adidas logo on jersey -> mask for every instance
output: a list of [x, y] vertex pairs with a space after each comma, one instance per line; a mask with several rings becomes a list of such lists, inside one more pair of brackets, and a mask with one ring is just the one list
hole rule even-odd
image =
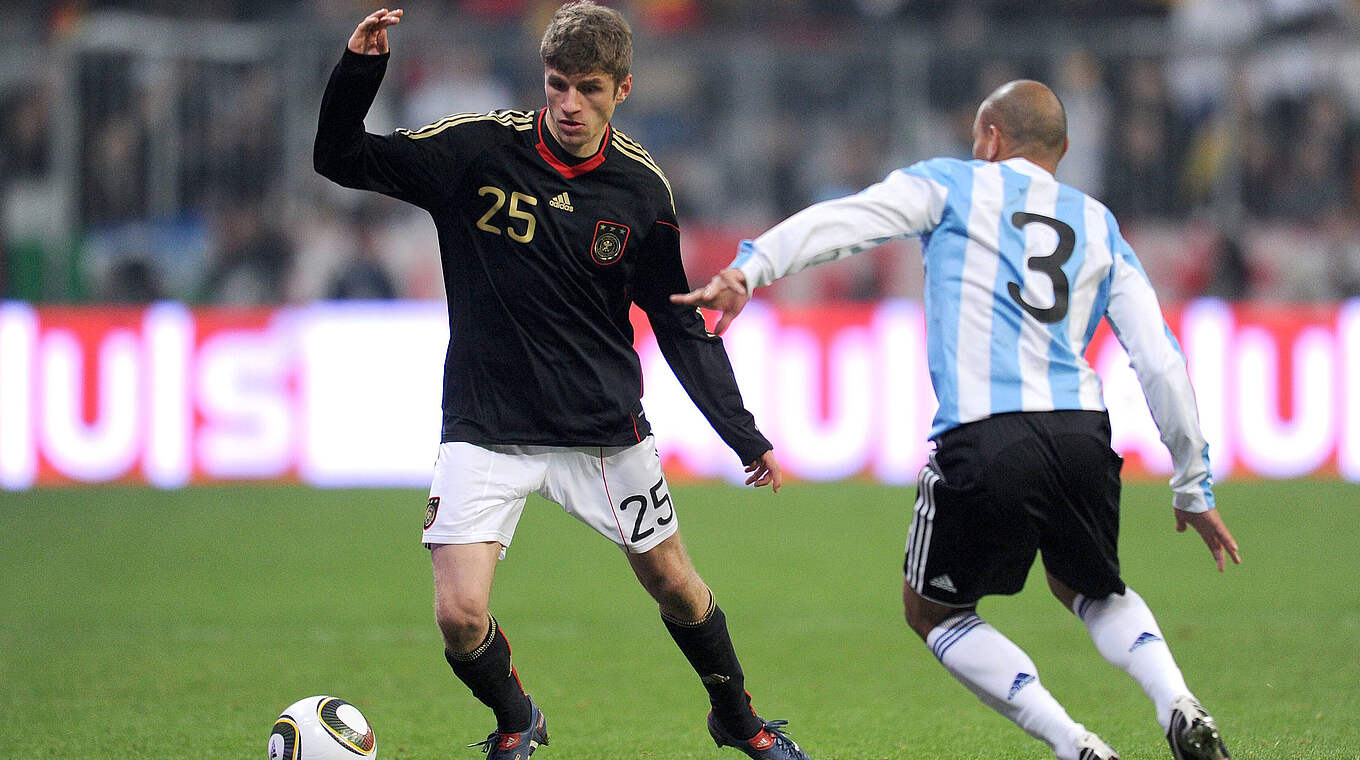
[[549, 205], [555, 208], [569, 212], [575, 211], [572, 205], [567, 192], [563, 192], [550, 200]]
[[945, 591], [953, 593], [957, 593], [957, 589], [952, 580], [946, 573], [931, 579], [929, 582], [929, 586]]

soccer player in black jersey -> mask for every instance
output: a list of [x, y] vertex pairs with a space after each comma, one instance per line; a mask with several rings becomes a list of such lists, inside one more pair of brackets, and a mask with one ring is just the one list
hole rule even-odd
[[708, 727], [715, 742], [766, 760], [801, 760], [808, 756], [780, 730], [783, 721], [764, 721], [754, 712], [722, 613], [682, 546], [672, 502], [640, 401], [642, 378], [628, 314], [633, 302], [646, 313], [665, 358], [701, 412], [746, 466], [748, 485], [780, 487], [781, 475], [770, 444], [745, 408], [721, 340], [707, 331], [697, 309], [672, 304], [668, 296], [687, 291], [672, 195], [665, 176], [639, 144], [611, 127], [612, 112], [631, 93], [631, 29], [617, 12], [589, 1], [569, 3], [554, 13], [541, 45], [547, 106], [536, 111], [505, 110], [449, 116], [423, 128], [382, 136], [365, 133], [363, 121], [380, 85], [389, 55], [387, 28], [400, 22], [403, 11], [380, 9], [359, 22], [323, 96], [314, 155], [316, 171], [343, 186], [378, 191], [428, 210], [438, 231], [451, 330], [444, 372], [442, 432], [422, 539], [431, 552], [438, 622], [451, 669], [496, 716], [497, 726], [482, 746], [494, 760], [522, 760], [549, 739], [543, 714], [522, 689], [503, 630], [489, 611], [490, 587], [529, 492], [547, 497], [622, 547], [636, 576], [658, 603], [664, 624], [710, 693]]

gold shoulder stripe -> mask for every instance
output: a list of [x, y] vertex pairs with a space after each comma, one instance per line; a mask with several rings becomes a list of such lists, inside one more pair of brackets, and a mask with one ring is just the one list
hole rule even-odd
[[530, 112], [514, 111], [493, 111], [485, 113], [459, 113], [453, 114], [416, 130], [397, 129], [395, 133], [404, 135], [412, 139], [422, 139], [434, 136], [454, 126], [479, 121], [493, 121], [519, 131], [526, 131], [533, 128], [534, 114]]
[[615, 145], [621, 154], [639, 162], [658, 176], [667, 190], [670, 200], [672, 212], [675, 213], [675, 207], [673, 191], [669, 182], [664, 173], [645, 150], [635, 141], [615, 129]]
[[642, 148], [640, 144], [625, 135], [623, 140], [619, 141], [620, 150], [627, 155], [629, 155], [645, 165], [661, 177], [664, 182], [669, 186], [668, 178], [648, 152]]
[[620, 152], [641, 163], [653, 172], [662, 178], [663, 181], [667, 181], [664, 173], [648, 154], [628, 145], [621, 141], [616, 146]]
[[643, 159], [653, 167], [660, 171], [659, 168], [648, 152], [644, 149], [640, 143], [623, 133], [616, 131], [615, 134], [619, 138], [621, 143], [625, 144], [634, 150]]
[[440, 131], [456, 122], [460, 123], [464, 121], [479, 118], [488, 118], [492, 114], [477, 114], [469, 112], [460, 112], [445, 117], [415, 130], [400, 128], [394, 131], [400, 134], [411, 136], [420, 136], [426, 133]]

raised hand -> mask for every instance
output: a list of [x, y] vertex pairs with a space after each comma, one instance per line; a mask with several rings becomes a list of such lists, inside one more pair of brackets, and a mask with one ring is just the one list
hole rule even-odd
[[1184, 532], [1188, 526], [1194, 527], [1212, 553], [1218, 569], [1221, 573], [1225, 568], [1225, 550], [1235, 564], [1241, 564], [1241, 559], [1237, 543], [1225, 525], [1216, 509], [1211, 509], [1202, 513], [1192, 513], [1174, 509], [1177, 523], [1176, 528], [1177, 532]]
[[399, 23], [404, 12], [400, 9], [390, 10], [382, 8], [363, 19], [356, 28], [348, 43], [348, 49], [355, 53], [369, 55], [381, 55], [389, 52], [387, 28]]
[[750, 294], [746, 285], [745, 276], [740, 270], [728, 268], [722, 270], [713, 277], [707, 285], [684, 294], [674, 294], [669, 299], [674, 303], [690, 305], [721, 311], [722, 315], [716, 325], [714, 333], [720, 335], [724, 332], [750, 299]]

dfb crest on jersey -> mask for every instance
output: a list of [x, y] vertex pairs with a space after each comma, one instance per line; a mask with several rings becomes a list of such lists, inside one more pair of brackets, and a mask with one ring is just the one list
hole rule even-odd
[[610, 265], [619, 260], [626, 246], [630, 231], [629, 227], [619, 223], [601, 220], [597, 222], [591, 245], [591, 256], [596, 263], [603, 265]]
[[424, 529], [427, 530], [432, 526], [435, 521], [440, 502], [440, 497], [434, 496], [428, 499], [424, 522]]

